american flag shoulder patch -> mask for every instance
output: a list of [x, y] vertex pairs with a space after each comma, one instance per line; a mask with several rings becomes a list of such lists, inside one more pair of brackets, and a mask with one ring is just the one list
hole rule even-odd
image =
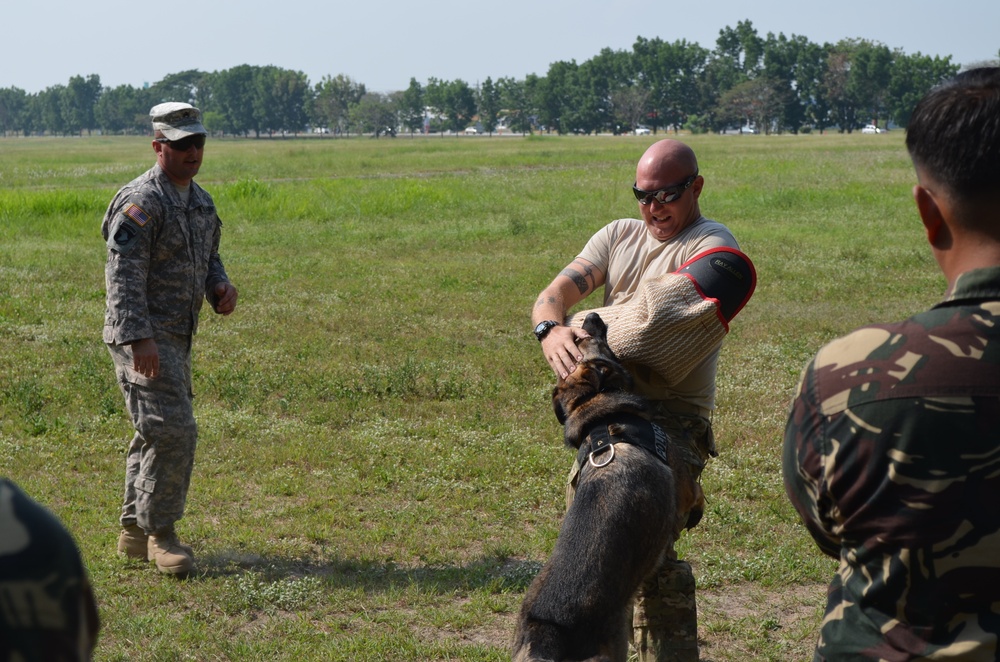
[[137, 223], [141, 227], [145, 225], [150, 220], [150, 216], [133, 202], [126, 208], [123, 213]]

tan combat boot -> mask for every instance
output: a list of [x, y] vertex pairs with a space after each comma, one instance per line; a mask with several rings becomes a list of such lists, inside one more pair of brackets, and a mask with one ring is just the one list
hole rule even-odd
[[134, 524], [123, 527], [118, 540], [117, 549], [118, 555], [126, 558], [147, 560], [147, 534], [137, 525]]
[[183, 577], [190, 572], [194, 564], [194, 559], [190, 547], [181, 544], [173, 530], [159, 534], [148, 535], [147, 556], [148, 560], [155, 562], [157, 570], [162, 573]]
[[[126, 558], [148, 560], [148, 536], [142, 528], [135, 524], [131, 524], [123, 527], [118, 540], [117, 550], [119, 555]], [[191, 547], [180, 542], [180, 547], [185, 550], [188, 554], [193, 556], [193, 551]]]

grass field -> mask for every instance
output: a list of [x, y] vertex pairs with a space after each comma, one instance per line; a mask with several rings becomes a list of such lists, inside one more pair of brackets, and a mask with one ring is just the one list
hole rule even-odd
[[[571, 461], [548, 398], [554, 380], [530, 331], [529, 309], [538, 293], [607, 220], [637, 214], [630, 189], [636, 159], [655, 137], [595, 137], [211, 140], [198, 181], [214, 195], [224, 222], [222, 256], [240, 295], [239, 309], [226, 319], [205, 310], [194, 353], [196, 408], [201, 436], [187, 514], [177, 529], [198, 553], [199, 573], [179, 583], [114, 555], [125, 455], [130, 429], [102, 339], [105, 252], [99, 222], [115, 190], [153, 163], [148, 138], [0, 139], [0, 470], [60, 516], [76, 537], [95, 585], [103, 621], [97, 660], [505, 660], [521, 595], [553, 546], [562, 512], [564, 477]], [[758, 292], [733, 324], [723, 350], [715, 425], [720, 453], [703, 474], [710, 505], [704, 521], [678, 543], [698, 578], [702, 660], [809, 660], [834, 562], [819, 555], [786, 500], [780, 476], [780, 447], [786, 410], [800, 367], [821, 344], [863, 323], [901, 318], [936, 302], [946, 286], [926, 247], [910, 194], [914, 179], [899, 131], [887, 135], [683, 136], [697, 151], [706, 181], [701, 210], [731, 228], [758, 269]]]

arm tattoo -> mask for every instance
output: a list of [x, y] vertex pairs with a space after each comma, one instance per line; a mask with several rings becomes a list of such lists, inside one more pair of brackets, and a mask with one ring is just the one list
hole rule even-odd
[[590, 289], [594, 281], [592, 266], [582, 264], [575, 260], [573, 264], [584, 272], [568, 267], [559, 273], [571, 279], [577, 287], [581, 295], [586, 294]]
[[557, 297], [552, 296], [547, 297], [540, 297], [536, 303], [535, 308], [540, 307], [544, 305], [553, 305], [558, 303]]

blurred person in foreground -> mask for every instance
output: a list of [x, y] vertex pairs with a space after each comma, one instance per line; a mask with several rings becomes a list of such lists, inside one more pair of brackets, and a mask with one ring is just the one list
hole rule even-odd
[[107, 300], [103, 339], [109, 349], [135, 432], [127, 453], [125, 489], [118, 552], [125, 557], [152, 560], [160, 572], [183, 578], [194, 566], [193, 550], [179, 541], [174, 526], [183, 514], [195, 456], [197, 428], [192, 405], [191, 343], [205, 298], [217, 314], [228, 315], [236, 308], [237, 290], [230, 282], [218, 253], [222, 224], [211, 196], [193, 180], [201, 165], [207, 133], [202, 124], [200, 111], [187, 103], [167, 102], [151, 108], [156, 165], [121, 189], [109, 205], [101, 229], [107, 248], [106, 276]]
[[948, 283], [942, 302], [902, 322], [867, 326], [824, 346], [805, 369], [792, 404], [784, 439], [783, 470], [788, 495], [820, 549], [840, 562], [831, 584], [814, 660], [997, 660], [1000, 631], [1000, 68], [970, 69], [929, 92], [917, 104], [906, 130], [906, 145], [916, 171], [915, 202], [932, 253]]
[[30, 498], [13, 482], [0, 477], [0, 660], [15, 662], [79, 662], [91, 660], [99, 629], [98, 611], [89, 579], [74, 539], [54, 514]]
[[[608, 324], [608, 344], [634, 375], [637, 393], [655, 402], [655, 423], [668, 433], [671, 443], [681, 446], [696, 481], [709, 457], [717, 455], [712, 427], [717, 361], [728, 322], [751, 295], [756, 276], [728, 228], [701, 215], [699, 200], [705, 182], [692, 149], [680, 141], [665, 139], [652, 144], [638, 161], [633, 189], [641, 219], [618, 219], [600, 229], [566, 268], [540, 294], [532, 310], [535, 337], [540, 341], [543, 355], [558, 378], [565, 378], [582, 358], [575, 343], [588, 335], [580, 326], [589, 310], [566, 317], [571, 308], [603, 285], [605, 307], [596, 310]], [[695, 581], [690, 564], [678, 558], [672, 546], [664, 551], [663, 566], [645, 581], [636, 598], [631, 641], [641, 661], [698, 661]], [[721, 278], [738, 280], [730, 291], [739, 291], [722, 316], [713, 303], [708, 304], [707, 319], [687, 314], [688, 308], [709, 300], [679, 301], [661, 286], [691, 262], [705, 266], [717, 260], [700, 260], [710, 252], [727, 263]], [[574, 461], [567, 487], [567, 505], [571, 504], [581, 467]], [[675, 536], [689, 526], [689, 512], [678, 512]], [[681, 319], [679, 325], [666, 319], [676, 312]]]

